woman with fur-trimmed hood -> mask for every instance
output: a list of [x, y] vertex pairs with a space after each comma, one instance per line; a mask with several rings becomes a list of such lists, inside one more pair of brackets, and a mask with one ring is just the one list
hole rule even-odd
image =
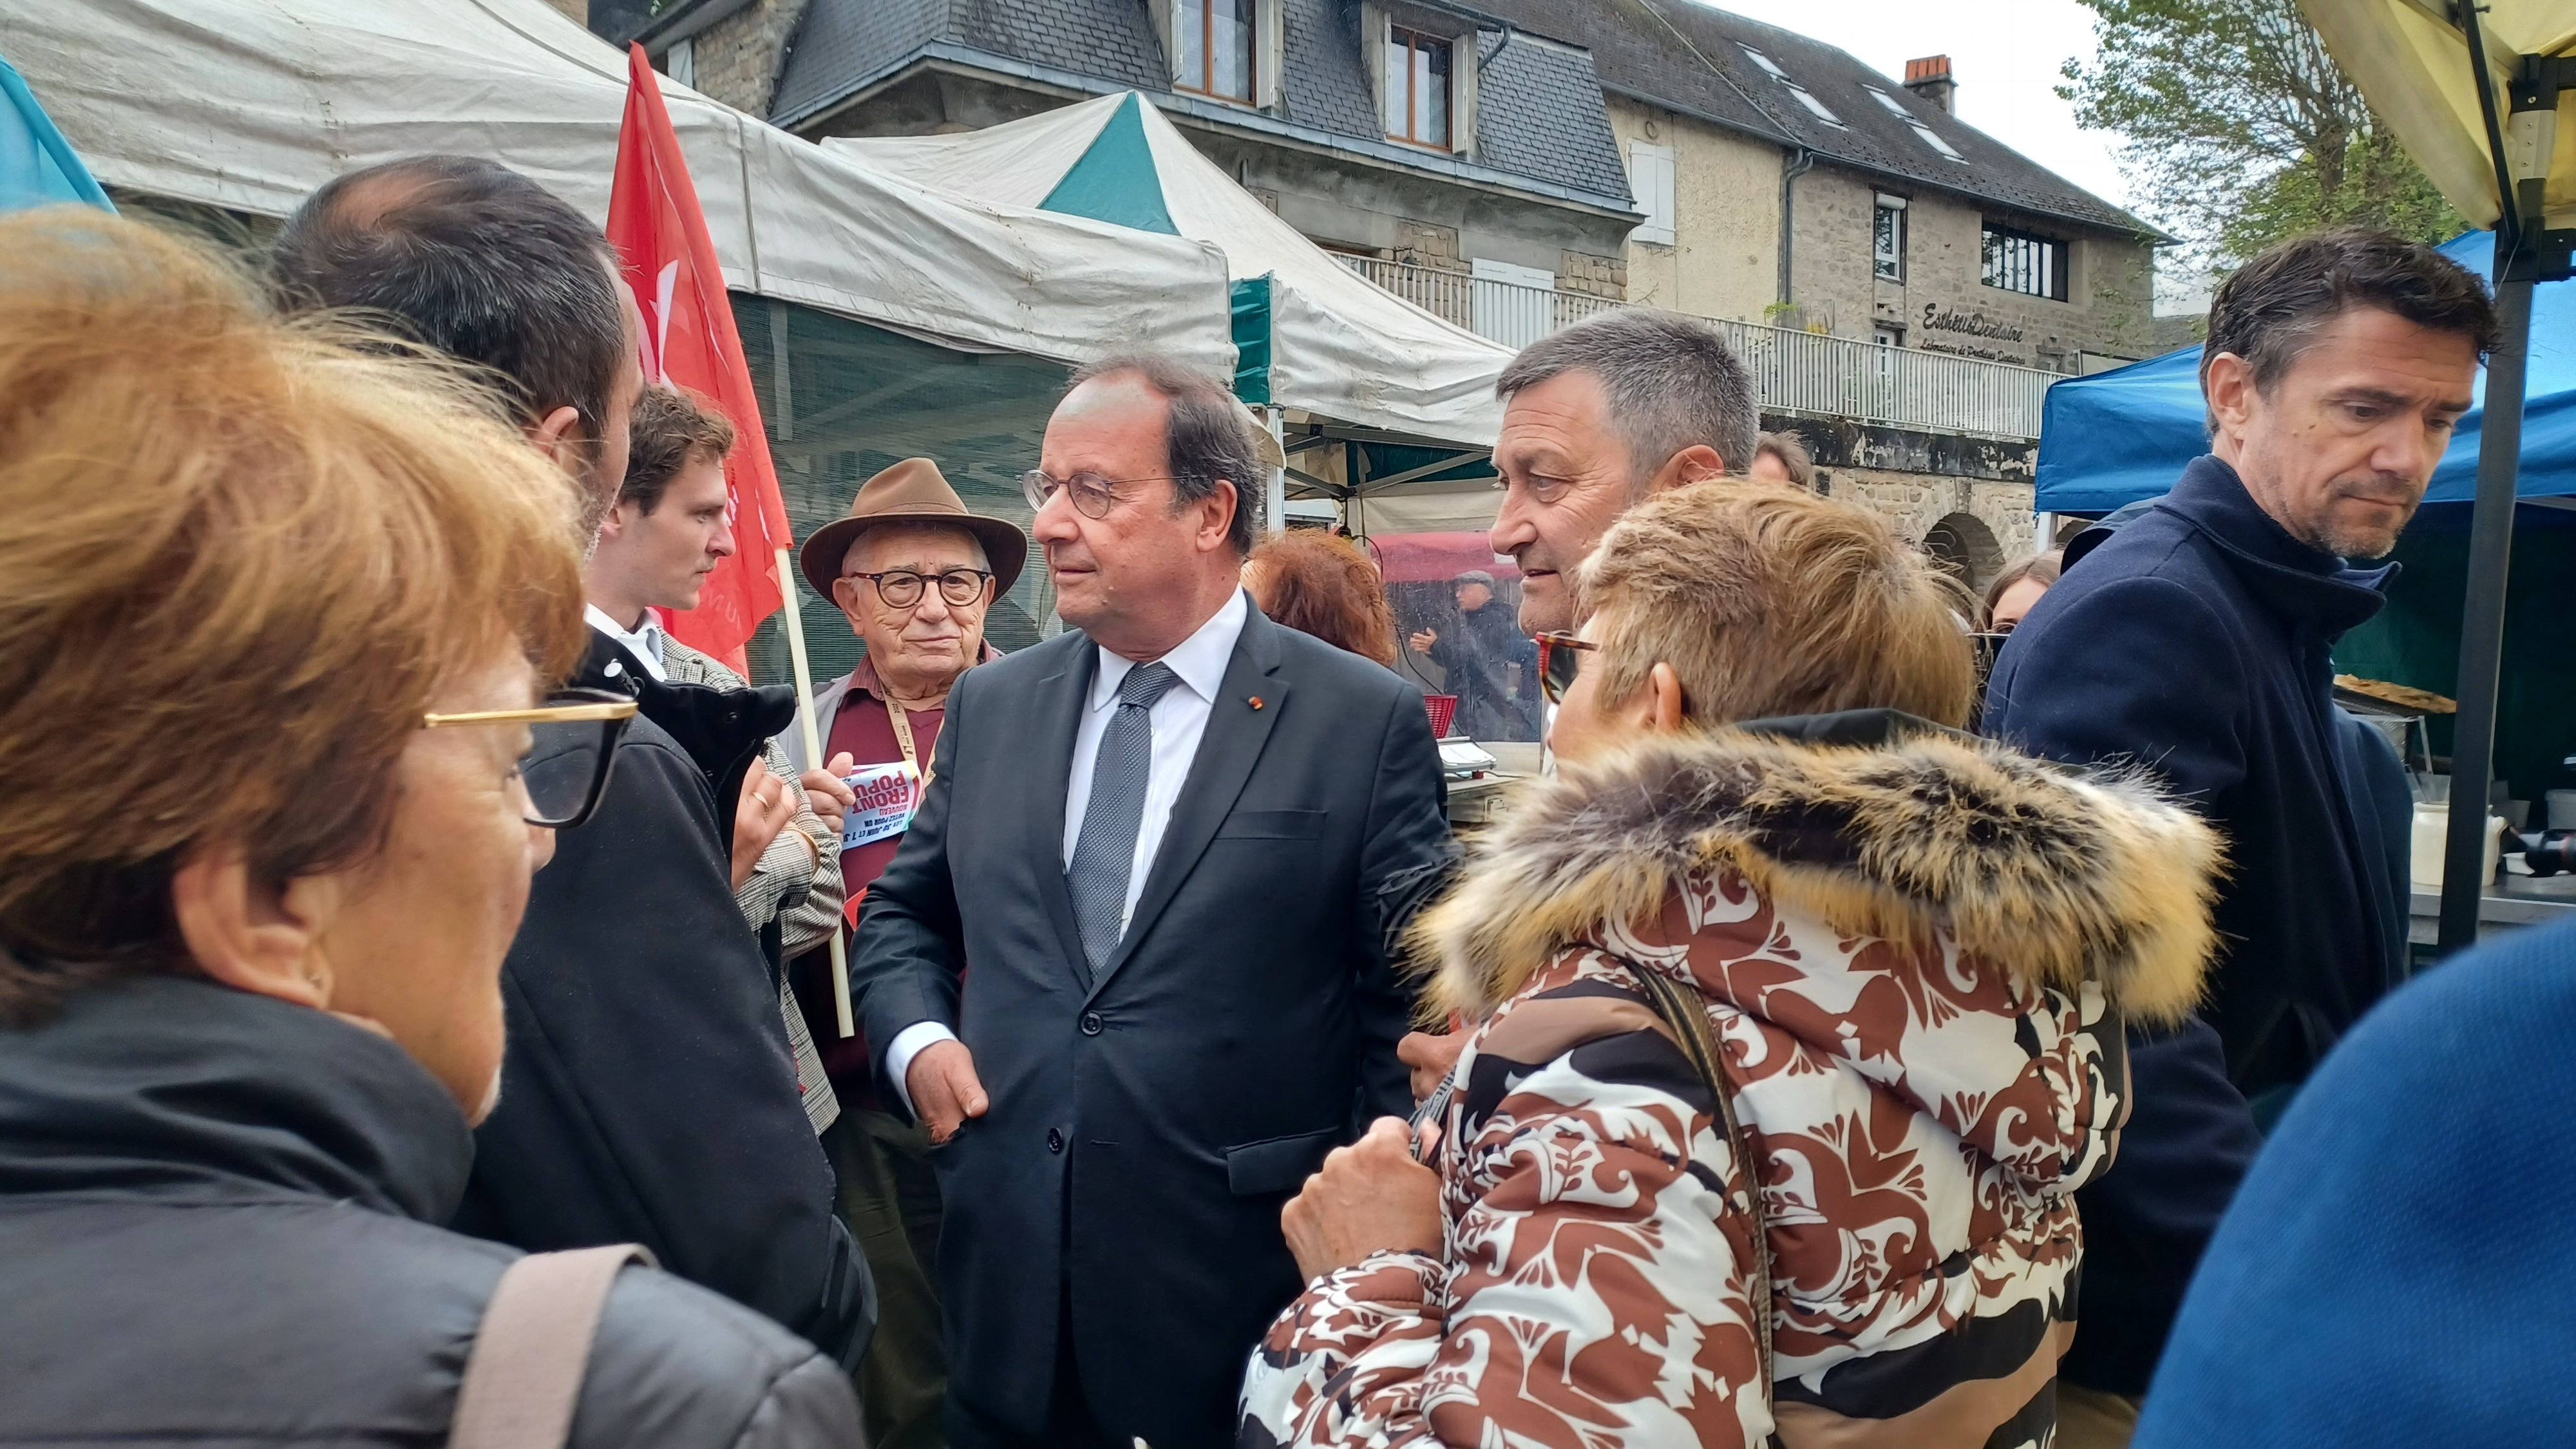
[[[1459, 885], [1415, 929], [1437, 972], [1429, 1005], [1474, 1023], [1416, 1139], [1391, 1118], [1327, 1161], [1282, 1219], [1309, 1285], [1254, 1353], [1243, 1391], [1242, 1445], [1714, 1445], [1950, 1449], [2047, 1444], [2055, 1425], [2055, 1363], [2071, 1339], [2082, 1239], [2072, 1193], [2110, 1162], [2127, 1108], [2121, 1020], [2179, 1018], [2200, 996], [2217, 841], [2208, 827], [2137, 779], [2071, 773], [1955, 732], [1970, 707], [1972, 668], [1947, 582], [1865, 511], [1797, 490], [1733, 481], [1668, 491], [1628, 512], [1584, 568], [1585, 632], [1548, 638], [1550, 656], [1578, 661], [1551, 736], [1562, 766], [1476, 844]], [[1725, 1100], [1691, 1064], [1699, 1042], [1712, 1042]]]

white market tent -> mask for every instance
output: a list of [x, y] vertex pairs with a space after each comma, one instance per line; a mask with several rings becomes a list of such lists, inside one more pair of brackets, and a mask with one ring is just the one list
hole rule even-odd
[[825, 148], [886, 173], [998, 203], [1116, 220], [1137, 229], [1129, 235], [1171, 234], [1217, 246], [1237, 287], [1238, 341], [1246, 341], [1241, 317], [1261, 302], [1255, 283], [1267, 278], [1267, 378], [1243, 389], [1248, 399], [1299, 410], [1357, 428], [1477, 449], [1490, 448], [1501, 420], [1492, 385], [1514, 352], [1380, 289], [1313, 244], [1197, 150], [1146, 97], [1127, 91], [980, 130], [936, 136], [828, 140]]
[[[280, 217], [331, 176], [406, 154], [439, 151], [486, 155], [516, 168], [604, 222], [627, 81], [625, 56], [539, 0], [0, 0], [0, 47], [96, 175], [113, 186], [258, 215]], [[662, 84], [730, 287], [965, 346], [1072, 362], [1149, 346], [1221, 373], [1233, 367], [1226, 268], [1213, 249], [1179, 236], [1153, 236], [1092, 220], [953, 195], [826, 152], [665, 79]]]

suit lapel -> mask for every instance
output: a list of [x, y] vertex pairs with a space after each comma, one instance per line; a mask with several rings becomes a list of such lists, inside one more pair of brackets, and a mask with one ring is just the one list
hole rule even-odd
[[1128, 960], [1210, 844], [1254, 770], [1289, 693], [1288, 681], [1276, 674], [1280, 661], [1275, 625], [1254, 609], [1248, 612], [1182, 790], [1176, 800], [1138, 902], [1119, 945], [1097, 976], [1091, 992], [1094, 997]]
[[1035, 768], [1035, 808], [1024, 813], [1034, 832], [1026, 846], [1036, 857], [1040, 893], [1063, 950], [1063, 958], [1078, 983], [1083, 977], [1084, 952], [1066, 878], [1062, 847], [1072, 755], [1078, 725], [1097, 667], [1097, 649], [1075, 630], [1079, 643], [1065, 653], [1058, 670], [1042, 679], [1030, 727]]

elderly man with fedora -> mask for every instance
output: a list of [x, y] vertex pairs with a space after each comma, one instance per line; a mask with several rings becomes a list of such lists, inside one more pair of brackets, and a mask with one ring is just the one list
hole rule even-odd
[[[840, 866], [848, 900], [854, 909], [896, 852], [927, 774], [950, 691], [964, 671], [996, 654], [983, 637], [987, 611], [1021, 574], [1029, 551], [1026, 536], [1011, 522], [971, 514], [931, 460], [912, 457], [866, 481], [844, 517], [817, 530], [802, 545], [800, 561], [805, 580], [839, 606], [866, 651], [854, 671], [820, 688], [812, 702], [829, 772], [854, 783], [844, 809]], [[939, 1444], [945, 1373], [938, 1307], [929, 1276], [939, 1228], [939, 1193], [925, 1128], [887, 1111], [877, 1095], [865, 1040], [837, 1038], [825, 952], [800, 961], [800, 992], [844, 1112], [823, 1137], [840, 1179], [841, 1207], [872, 1268], [880, 1292], [880, 1330], [859, 1373], [870, 1443], [883, 1449]], [[806, 770], [801, 727], [784, 735], [795, 771]]]

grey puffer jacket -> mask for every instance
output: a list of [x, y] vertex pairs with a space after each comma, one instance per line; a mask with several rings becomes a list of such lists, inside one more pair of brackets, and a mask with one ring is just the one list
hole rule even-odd
[[[122, 1446], [443, 1445], [464, 1364], [488, 1297], [517, 1251], [442, 1229], [468, 1178], [473, 1138], [449, 1095], [392, 1043], [327, 1015], [197, 981], [162, 979], [89, 991], [47, 1026], [0, 1033], [0, 1445], [114, 1442]], [[860, 1445], [855, 1401], [835, 1364], [761, 1315], [660, 1271], [628, 1269], [610, 1293], [571, 1432], [574, 1446], [747, 1446], [770, 1449]]]

